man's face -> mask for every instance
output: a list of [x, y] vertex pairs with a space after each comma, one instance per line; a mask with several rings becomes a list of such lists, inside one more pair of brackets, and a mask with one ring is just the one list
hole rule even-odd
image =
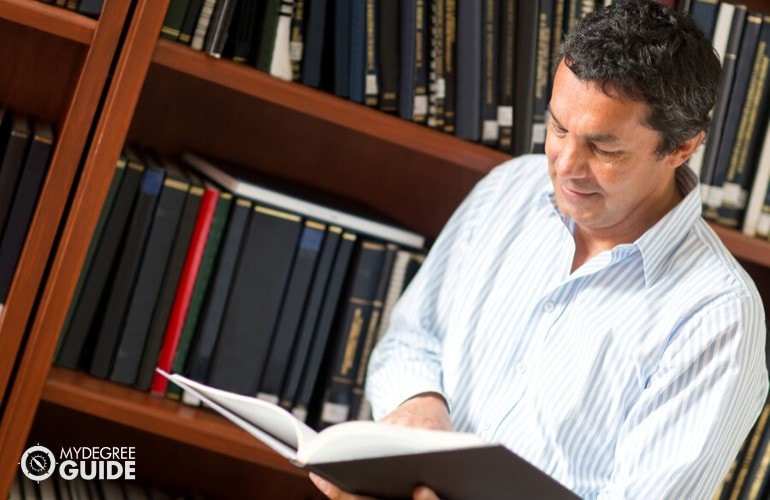
[[571, 218], [585, 234], [628, 242], [628, 238], [636, 238], [667, 212], [678, 200], [674, 180], [675, 167], [683, 161], [676, 154], [658, 157], [656, 151], [661, 135], [643, 124], [648, 108], [645, 103], [632, 101], [618, 95], [607, 96], [596, 84], [580, 81], [562, 61], [555, 75], [545, 149], [557, 204], [561, 213]]

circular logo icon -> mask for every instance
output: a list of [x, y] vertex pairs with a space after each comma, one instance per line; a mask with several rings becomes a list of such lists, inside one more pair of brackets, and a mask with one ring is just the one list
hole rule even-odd
[[20, 464], [22, 471], [26, 477], [34, 481], [41, 481], [50, 477], [53, 473], [55, 469], [56, 463], [54, 454], [47, 448], [40, 445], [36, 445], [27, 449], [22, 456]]

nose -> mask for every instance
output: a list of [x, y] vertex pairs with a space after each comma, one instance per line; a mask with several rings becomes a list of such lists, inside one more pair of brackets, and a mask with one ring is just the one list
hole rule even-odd
[[551, 142], [548, 153], [558, 176], [564, 178], [578, 177], [582, 176], [586, 169], [586, 159], [583, 153], [583, 148], [568, 136]]

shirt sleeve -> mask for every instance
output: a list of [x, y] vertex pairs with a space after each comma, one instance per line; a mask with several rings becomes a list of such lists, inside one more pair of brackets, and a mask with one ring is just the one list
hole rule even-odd
[[599, 499], [622, 498], [710, 498], [723, 479], [766, 401], [768, 390], [768, 381], [765, 359], [765, 327], [763, 306], [758, 298], [746, 295], [739, 298], [727, 297], [692, 317], [678, 332], [661, 356], [658, 368], [647, 382], [642, 396], [631, 408], [617, 443], [612, 482], [597, 495]]
[[382, 418], [406, 400], [420, 393], [435, 392], [442, 395], [451, 409], [451, 401], [444, 392], [442, 381], [442, 341], [446, 326], [444, 313], [457, 298], [457, 294], [451, 292], [462, 267], [465, 256], [479, 221], [499, 188], [504, 169], [497, 167], [479, 182], [458, 208], [443, 229], [421, 267], [393, 310], [388, 331], [373, 351], [368, 367], [366, 387], [366, 395], [371, 404], [375, 420]]

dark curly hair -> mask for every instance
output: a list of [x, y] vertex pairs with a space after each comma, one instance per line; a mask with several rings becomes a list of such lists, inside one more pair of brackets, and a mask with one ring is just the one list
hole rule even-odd
[[646, 125], [662, 134], [657, 153], [663, 155], [673, 152], [678, 145], [702, 131], [707, 131], [710, 123], [710, 111], [715, 102], [719, 85], [721, 65], [713, 47], [690, 16], [673, 11], [653, 0], [616, 0], [611, 6], [599, 9], [584, 17], [565, 38], [557, 62], [563, 60], [568, 68], [582, 81], [596, 82], [605, 92], [616, 90], [633, 100], [646, 102], [651, 107]]

